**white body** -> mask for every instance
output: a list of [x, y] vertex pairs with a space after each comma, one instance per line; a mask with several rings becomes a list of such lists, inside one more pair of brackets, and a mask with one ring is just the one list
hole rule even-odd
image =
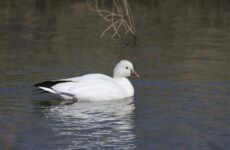
[[46, 87], [41, 85], [37, 87], [39, 88], [59, 96], [60, 97], [64, 99], [75, 99], [78, 101], [94, 101], [113, 100], [122, 99], [126, 98], [133, 97], [134, 93], [134, 89], [127, 77], [131, 75], [132, 71], [134, 71], [132, 64], [128, 61], [123, 60], [117, 64], [114, 69], [114, 74], [113, 78], [106, 75], [100, 74], [89, 74], [77, 77], [65, 79], [57, 80], [60, 81], [65, 81], [67, 82], [62, 82], [54, 85], [51, 87]]

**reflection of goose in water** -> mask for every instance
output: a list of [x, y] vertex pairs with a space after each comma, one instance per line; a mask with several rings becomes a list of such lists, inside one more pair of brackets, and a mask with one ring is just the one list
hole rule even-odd
[[49, 120], [53, 120], [55, 122], [50, 122], [52, 130], [59, 136], [70, 142], [69, 146], [73, 148], [83, 149], [86, 148], [105, 148], [112, 149], [117, 147], [121, 147], [123, 149], [131, 149], [135, 148], [134, 144], [135, 136], [133, 132], [134, 123], [133, 116], [133, 112], [135, 108], [133, 98], [128, 99], [118, 100], [111, 101], [91, 102], [75, 103], [71, 105], [62, 105], [51, 107], [46, 114], [47, 117], [49, 117]]
[[51, 93], [58, 96], [63, 99], [68, 100], [75, 99], [73, 100], [82, 101], [97, 101], [121, 99], [132, 97], [133, 97], [134, 93], [134, 89], [132, 85], [128, 79], [126, 79], [130, 76], [139, 77], [139, 75], [134, 71], [133, 64], [130, 62], [126, 60], [121, 60], [115, 67], [113, 73], [113, 77], [110, 77], [106, 75], [102, 74], [89, 74], [77, 77], [65, 79], [49, 81], [44, 82], [33, 85], [41, 90]]

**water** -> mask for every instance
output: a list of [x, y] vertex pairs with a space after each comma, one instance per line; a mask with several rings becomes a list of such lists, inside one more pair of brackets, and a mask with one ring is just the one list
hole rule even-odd
[[[229, 106], [230, 92], [230, 50], [230, 3], [224, 0], [216, 1], [205, 0], [189, 1], [160, 1], [156, 0], [134, 1], [130, 2], [133, 12], [137, 34], [137, 41], [134, 45], [131, 37], [126, 36], [122, 40], [110, 38], [111, 32], [102, 38], [98, 38], [108, 24], [94, 12], [90, 11], [85, 1], [67, 1], [23, 0], [19, 1], [1, 0], [0, 5], [0, 78], [0, 149], [7, 150], [47, 150], [58, 149], [62, 150], [83, 149], [150, 149], [191, 150], [195, 149], [204, 150], [229, 150], [230, 132], [230, 111]], [[65, 78], [95, 72], [99, 72], [111, 75], [113, 66], [119, 59], [128, 59], [132, 61], [141, 78], [131, 80], [135, 88], [135, 97], [131, 99], [107, 102], [94, 103], [94, 102], [66, 104], [49, 95], [34, 94], [32, 85], [37, 82], [53, 79]]]

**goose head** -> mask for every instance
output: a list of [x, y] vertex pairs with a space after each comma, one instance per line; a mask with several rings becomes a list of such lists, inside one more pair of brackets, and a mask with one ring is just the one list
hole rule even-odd
[[139, 74], [135, 72], [133, 65], [130, 61], [126, 60], [121, 60], [121, 61], [117, 63], [117, 64], [114, 68], [113, 72], [113, 76], [114, 78], [119, 77], [129, 77], [131, 76], [137, 78], [139, 77]]

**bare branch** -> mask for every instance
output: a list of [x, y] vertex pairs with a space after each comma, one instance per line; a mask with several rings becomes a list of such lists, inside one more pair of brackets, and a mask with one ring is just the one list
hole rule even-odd
[[113, 6], [111, 10], [104, 10], [99, 8], [98, 0], [95, 0], [94, 3], [94, 8], [91, 6], [89, 0], [87, 0], [88, 5], [91, 10], [97, 12], [105, 21], [109, 22], [109, 24], [107, 28], [103, 31], [100, 37], [103, 37], [107, 31], [112, 30], [113, 30], [114, 34], [113, 32], [112, 37], [119, 36], [117, 37], [121, 37], [121, 35], [119, 33], [120, 29], [123, 28], [124, 28], [126, 34], [131, 33], [136, 39], [134, 22], [131, 9], [129, 5], [128, 0], [113, 0]]

